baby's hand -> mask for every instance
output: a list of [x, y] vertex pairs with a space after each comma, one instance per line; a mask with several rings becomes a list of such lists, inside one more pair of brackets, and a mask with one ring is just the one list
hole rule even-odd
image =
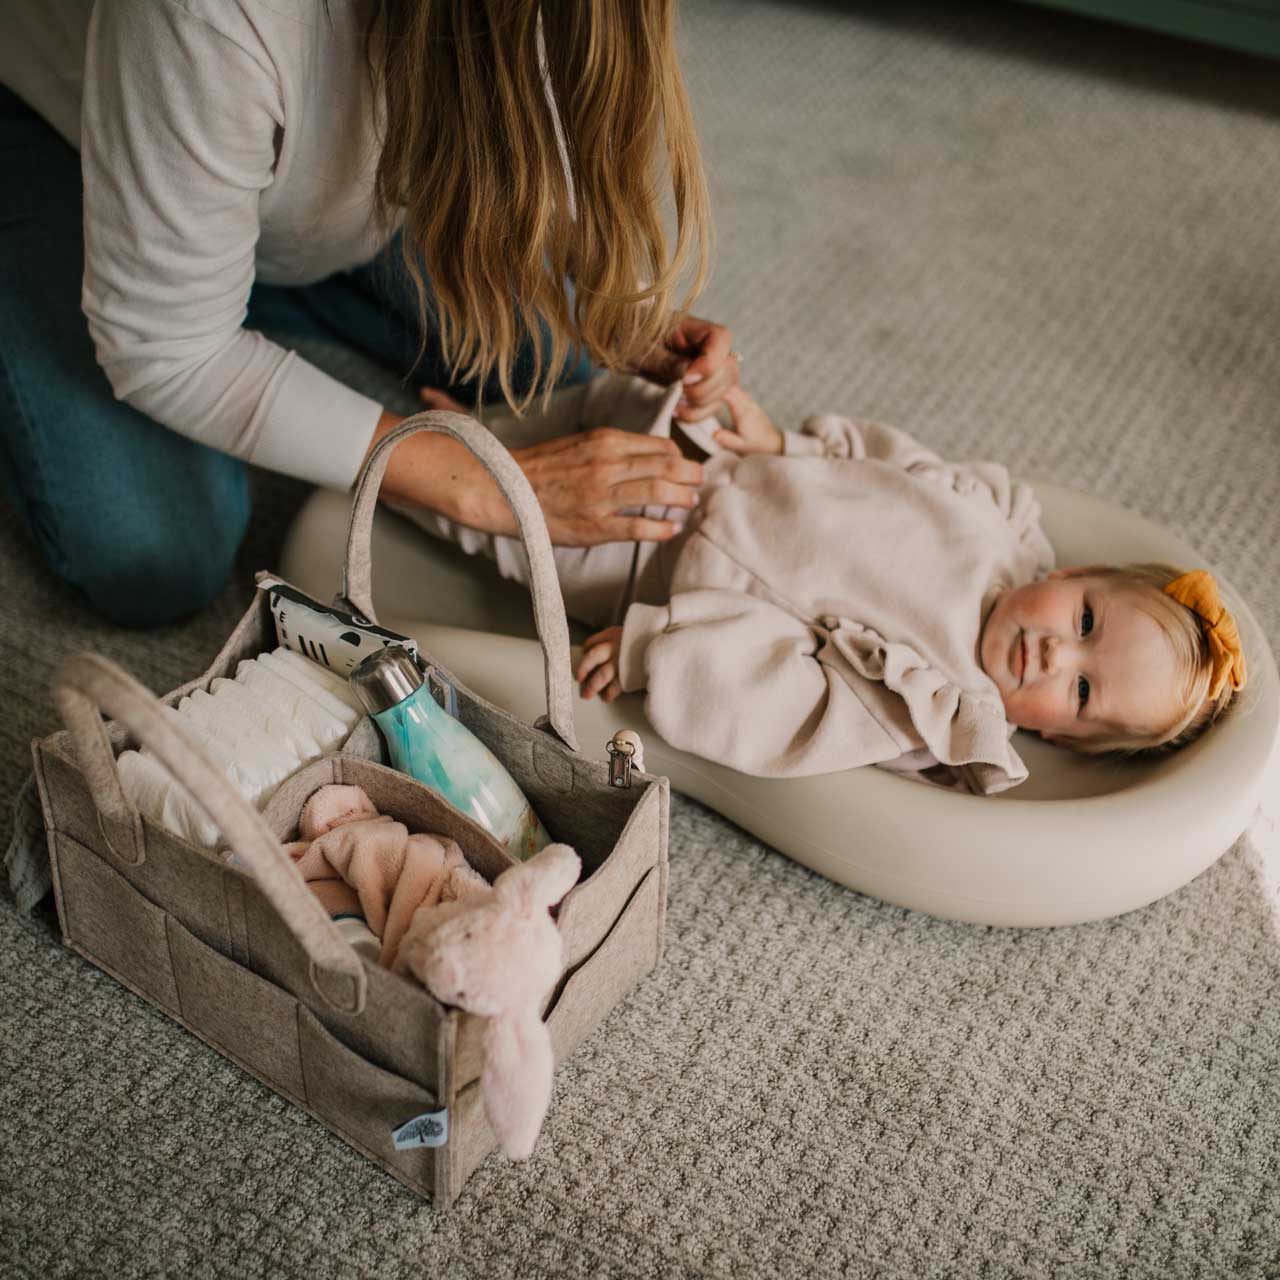
[[584, 642], [582, 655], [574, 676], [580, 682], [580, 694], [585, 699], [589, 699], [599, 692], [606, 703], [612, 702], [622, 692], [618, 678], [619, 657], [623, 628], [619, 626], [612, 626], [590, 637]]
[[763, 453], [768, 454], [782, 454], [784, 442], [783, 433], [772, 422], [767, 415], [745, 390], [738, 386], [727, 388], [724, 395], [733, 420], [734, 430], [722, 428], [714, 432], [714, 439], [726, 449], [741, 454]]

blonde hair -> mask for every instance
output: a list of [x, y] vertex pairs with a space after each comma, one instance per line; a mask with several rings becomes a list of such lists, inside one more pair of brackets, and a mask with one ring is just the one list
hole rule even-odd
[[[375, 187], [377, 210], [386, 227], [403, 211], [403, 258], [418, 297], [424, 349], [430, 295], [435, 297], [439, 343], [455, 382], [496, 378], [509, 405], [520, 413], [540, 390], [549, 393], [573, 343], [583, 346], [596, 365], [624, 369], [657, 346], [701, 291], [708, 275], [712, 232], [705, 176], [675, 47], [674, 0], [376, 0], [366, 38], [369, 61], [385, 116]], [[517, 405], [512, 378], [515, 357], [526, 333], [534, 353], [533, 383]], [[660, 205], [669, 188], [674, 200], [676, 239], [670, 250]], [[693, 279], [677, 306], [678, 280], [692, 258]]]
[[1166, 756], [1197, 739], [1228, 710], [1236, 697], [1229, 680], [1213, 700], [1208, 696], [1213, 673], [1212, 654], [1198, 614], [1165, 593], [1164, 588], [1184, 572], [1161, 562], [1112, 566], [1091, 566], [1069, 570], [1071, 575], [1106, 579], [1136, 595], [1161, 627], [1172, 646], [1180, 673], [1179, 714], [1173, 723], [1152, 734], [1138, 734], [1124, 730], [1087, 739], [1057, 738], [1058, 742], [1084, 754], [1155, 757]]

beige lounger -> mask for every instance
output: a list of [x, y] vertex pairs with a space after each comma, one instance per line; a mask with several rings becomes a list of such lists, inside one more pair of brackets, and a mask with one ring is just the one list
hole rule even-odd
[[[1112, 916], [1144, 905], [1182, 886], [1214, 862], [1243, 833], [1264, 798], [1274, 806], [1280, 798], [1280, 681], [1261, 629], [1237, 594], [1224, 587], [1245, 631], [1250, 682], [1241, 707], [1200, 742], [1160, 764], [1119, 764], [1082, 758], [1019, 733], [1016, 748], [1031, 769], [1031, 780], [1003, 796], [982, 798], [945, 791], [870, 768], [799, 779], [757, 779], [668, 747], [645, 722], [641, 695], [579, 703], [577, 717], [582, 748], [605, 756], [605, 743], [621, 726], [640, 729], [646, 745], [646, 770], [669, 776], [674, 788], [707, 804], [789, 857], [855, 890], [935, 915], [995, 925], [1062, 925]], [[490, 561], [428, 537], [408, 521], [381, 508], [373, 526], [374, 603], [383, 625], [412, 635], [468, 687], [529, 721], [542, 712], [542, 663], [526, 591], [500, 578]], [[1206, 562], [1176, 536], [1143, 518], [1059, 486], [1037, 483], [1046, 529], [1062, 564], [1161, 559], [1191, 568]], [[285, 548], [281, 570], [295, 585], [326, 601], [340, 589], [333, 567], [343, 562], [350, 500], [337, 492], [317, 491], [299, 513]]]

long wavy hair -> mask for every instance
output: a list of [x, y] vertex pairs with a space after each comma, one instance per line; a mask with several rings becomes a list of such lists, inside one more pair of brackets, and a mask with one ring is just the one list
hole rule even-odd
[[[624, 368], [654, 348], [701, 291], [708, 275], [712, 232], [705, 176], [676, 50], [673, 0], [374, 0], [366, 50], [384, 116], [375, 190], [377, 214], [389, 228], [402, 216], [404, 264], [417, 292], [423, 339], [432, 324], [455, 383], [496, 377], [507, 403], [520, 413], [540, 390], [549, 393], [572, 345], [583, 349], [601, 367]], [[513, 364], [526, 335], [535, 356], [532, 383], [518, 400], [513, 388]], [[664, 201], [673, 196], [674, 247], [664, 224]], [[680, 279], [692, 262], [692, 278], [677, 302]]]

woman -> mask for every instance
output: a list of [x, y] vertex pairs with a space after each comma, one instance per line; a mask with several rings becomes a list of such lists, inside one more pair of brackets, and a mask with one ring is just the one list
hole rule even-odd
[[[373, 445], [401, 419], [264, 336], [339, 335], [416, 380], [524, 406], [555, 383], [585, 380], [594, 364], [687, 383], [683, 417], [711, 415], [737, 377], [727, 329], [684, 314], [705, 279], [710, 228], [703, 175], [674, 49], [673, 0], [109, 0], [8, 0], [0, 57], [0, 139], [6, 176], [0, 202], [0, 459], [5, 491], [54, 569], [109, 618], [126, 625], [160, 625], [199, 610], [224, 586], [249, 516], [244, 462], [345, 490]], [[543, 505], [554, 542], [573, 544], [672, 537], [676, 526], [621, 513], [648, 504], [692, 507], [702, 471], [669, 443], [600, 430], [513, 451]], [[382, 493], [492, 533], [512, 533], [512, 517], [488, 476], [456, 441], [422, 434], [396, 447]], [[659, 200], [674, 192], [677, 242], [667, 246]], [[693, 285], [677, 305], [678, 276], [692, 262]]]

